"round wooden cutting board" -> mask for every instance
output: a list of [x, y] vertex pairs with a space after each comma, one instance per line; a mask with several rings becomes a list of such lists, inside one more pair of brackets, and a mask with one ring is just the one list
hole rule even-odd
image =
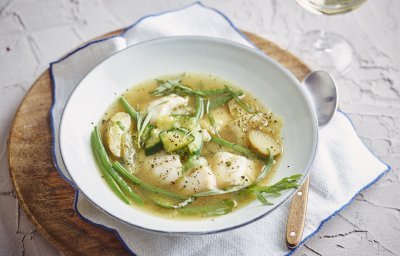
[[[27, 215], [37, 228], [38, 232], [66, 255], [127, 255], [128, 253], [119, 241], [115, 234], [88, 223], [79, 218], [73, 209], [74, 197], [74, 190], [58, 173], [53, 163], [51, 146], [52, 136], [50, 126], [49, 112], [52, 101], [52, 91], [49, 73], [47, 69], [36, 81], [23, 100], [16, 114], [8, 140], [8, 158], [10, 174], [18, 200]], [[310, 72], [309, 68], [298, 59], [273, 43], [251, 33], [244, 32], [254, 44], [291, 71], [300, 81]], [[120, 30], [101, 36], [105, 37], [118, 34]]]

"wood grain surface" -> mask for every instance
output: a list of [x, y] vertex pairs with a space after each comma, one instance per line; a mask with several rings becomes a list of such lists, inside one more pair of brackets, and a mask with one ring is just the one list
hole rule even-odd
[[[58, 173], [53, 163], [51, 145], [50, 117], [49, 113], [52, 100], [52, 89], [48, 69], [35, 82], [23, 100], [15, 116], [8, 140], [8, 159], [10, 174], [19, 203], [35, 226], [40, 234], [66, 255], [127, 255], [126, 251], [113, 233], [83, 221], [74, 211], [73, 207], [74, 199], [74, 190]], [[300, 81], [310, 70], [300, 60], [271, 42], [248, 32], [244, 32], [254, 44], [291, 71]], [[118, 34], [120, 30], [101, 36], [103, 37]]]

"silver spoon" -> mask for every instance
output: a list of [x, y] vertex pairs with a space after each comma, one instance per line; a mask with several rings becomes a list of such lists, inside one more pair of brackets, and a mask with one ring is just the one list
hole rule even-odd
[[[330, 121], [337, 109], [338, 96], [335, 82], [330, 74], [325, 71], [320, 70], [312, 72], [306, 76], [302, 83], [310, 94], [313, 101], [317, 116], [318, 121], [318, 125], [320, 128], [325, 125]], [[291, 203], [288, 219], [286, 233], [287, 246], [291, 249], [295, 248], [301, 241], [303, 232], [307, 207], [307, 203], [309, 186], [309, 177], [307, 177], [302, 185], [294, 196]]]

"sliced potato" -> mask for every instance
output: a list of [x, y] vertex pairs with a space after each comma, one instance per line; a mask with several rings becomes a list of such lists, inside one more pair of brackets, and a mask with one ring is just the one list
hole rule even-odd
[[129, 130], [131, 126], [131, 120], [130, 115], [124, 112], [119, 112], [112, 116], [109, 122], [109, 125], [107, 129], [106, 136], [108, 146], [111, 153], [117, 157], [121, 157], [122, 137], [122, 136], [124, 132]]
[[279, 142], [269, 135], [265, 133], [258, 130], [251, 130], [248, 135], [248, 136], [250, 143], [260, 154], [268, 156], [270, 152], [275, 156], [276, 155], [280, 154], [282, 151], [282, 147], [279, 143]]

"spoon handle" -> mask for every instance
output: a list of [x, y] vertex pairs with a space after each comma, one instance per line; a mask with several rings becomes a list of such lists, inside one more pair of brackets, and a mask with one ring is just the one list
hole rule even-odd
[[292, 199], [287, 223], [286, 234], [286, 239], [288, 248], [292, 249], [296, 247], [300, 243], [302, 236], [304, 227], [305, 219], [307, 208], [308, 195], [309, 185], [309, 177], [307, 177], [303, 184], [295, 194]]

